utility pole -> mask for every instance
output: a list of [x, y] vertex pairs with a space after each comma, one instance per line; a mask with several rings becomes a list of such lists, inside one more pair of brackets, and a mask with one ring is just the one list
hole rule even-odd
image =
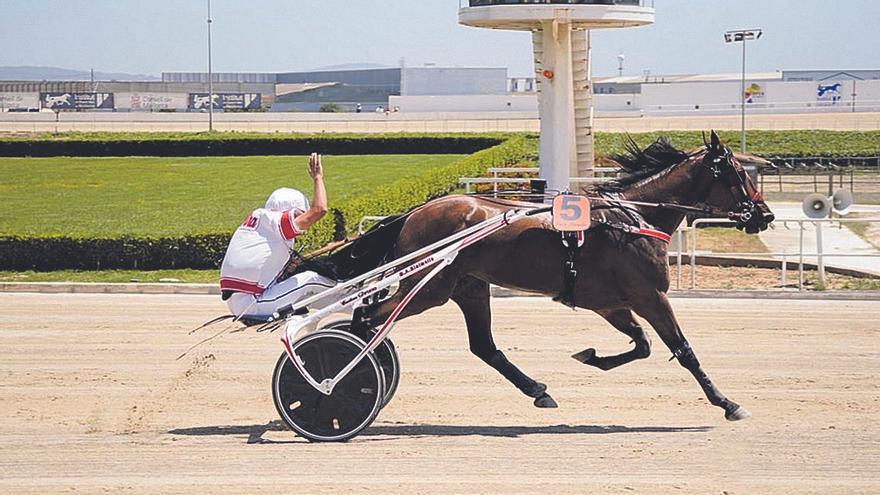
[[761, 38], [763, 34], [762, 29], [752, 29], [748, 30], [741, 30], [729, 31], [724, 34], [725, 43], [742, 43], [742, 67], [741, 90], [740, 94], [741, 100], [741, 152], [746, 153], [746, 64], [746, 42], [750, 40], [756, 40]]
[[209, 132], [213, 132], [213, 121], [214, 99], [212, 67], [212, 48], [211, 29], [212, 25], [211, 8], [211, 0], [207, 0], [207, 33], [208, 55], [208, 90], [209, 96], [208, 100], [209, 104]]

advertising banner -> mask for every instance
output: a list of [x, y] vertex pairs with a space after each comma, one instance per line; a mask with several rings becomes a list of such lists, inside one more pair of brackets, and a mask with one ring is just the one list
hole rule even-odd
[[139, 93], [121, 93], [117, 95], [119, 108], [127, 108], [134, 111], [184, 110], [187, 109], [189, 100], [187, 93]]
[[0, 111], [28, 109], [35, 109], [39, 108], [39, 94], [35, 93], [0, 93]]
[[40, 101], [43, 108], [54, 110], [104, 109], [114, 109], [114, 95], [111, 93], [77, 93], [69, 92], [65, 93], [57, 92], [40, 93]]
[[834, 106], [840, 104], [843, 98], [843, 83], [839, 82], [819, 82], [817, 89], [817, 102], [818, 106]]
[[[261, 108], [261, 94], [257, 93], [215, 93], [213, 96], [213, 109], [218, 110], [257, 110]], [[207, 93], [190, 93], [188, 110], [208, 110], [211, 99]]]

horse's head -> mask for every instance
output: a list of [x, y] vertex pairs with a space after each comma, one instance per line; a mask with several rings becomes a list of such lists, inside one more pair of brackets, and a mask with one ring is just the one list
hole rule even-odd
[[702, 156], [702, 171], [711, 178], [711, 187], [705, 201], [711, 207], [729, 212], [732, 219], [736, 221], [738, 228], [752, 234], [765, 230], [775, 218], [754, 183], [729, 148], [723, 144], [717, 134], [713, 131]]

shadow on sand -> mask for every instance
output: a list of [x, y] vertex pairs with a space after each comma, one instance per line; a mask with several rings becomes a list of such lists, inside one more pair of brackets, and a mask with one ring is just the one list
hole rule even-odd
[[[713, 430], [712, 426], [687, 426], [677, 427], [655, 426], [632, 427], [619, 425], [563, 425], [541, 426], [471, 426], [412, 424], [381, 424], [365, 429], [359, 437], [441, 437], [474, 436], [516, 438], [526, 435], [535, 435], [542, 434], [561, 435], [580, 434], [585, 435], [627, 433], [698, 433]], [[287, 441], [275, 441], [262, 438], [267, 431], [288, 431], [279, 419], [260, 425], [238, 425], [197, 427], [174, 429], [167, 432], [173, 435], [198, 436], [208, 436], [247, 435], [247, 444], [274, 443], [291, 443]]]

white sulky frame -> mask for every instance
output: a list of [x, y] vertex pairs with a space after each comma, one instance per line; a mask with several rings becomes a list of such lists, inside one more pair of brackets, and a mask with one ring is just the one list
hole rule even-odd
[[[548, 206], [529, 209], [512, 210], [487, 220], [375, 269], [336, 287], [298, 302], [296, 308], [302, 308], [335, 294], [344, 294], [336, 302], [306, 316], [292, 316], [288, 318], [281, 340], [292, 363], [310, 385], [323, 394], [330, 396], [336, 384], [344, 378], [364, 357], [384, 341], [400, 314], [416, 294], [434, 277], [454, 260], [460, 251], [505, 227], [528, 216], [550, 211]], [[293, 350], [292, 343], [303, 330], [316, 328], [321, 319], [344, 308], [355, 307], [362, 304], [364, 299], [432, 266], [431, 271], [410, 290], [359, 354], [334, 377], [325, 379], [319, 383], [306, 370], [303, 362]], [[354, 292], [361, 284], [378, 277], [383, 277]], [[400, 265], [421, 258], [404, 267]], [[388, 271], [398, 266], [392, 273]]]

